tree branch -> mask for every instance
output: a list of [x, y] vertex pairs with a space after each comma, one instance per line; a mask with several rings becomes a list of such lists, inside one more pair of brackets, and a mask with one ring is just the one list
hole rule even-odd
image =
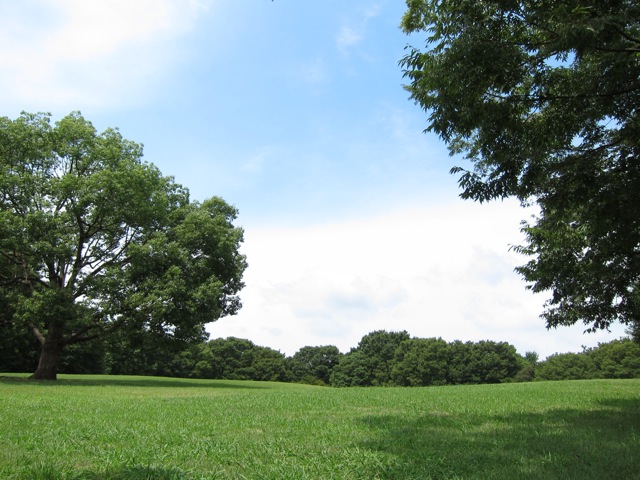
[[40, 331], [34, 324], [30, 323], [29, 327], [32, 331], [37, 339], [41, 345], [45, 345], [44, 344], [46, 340], [44, 336]]
[[[104, 326], [98, 323], [98, 315], [94, 315], [93, 323], [85, 326], [67, 336], [64, 340], [65, 345], [81, 343], [96, 339], [109, 334], [123, 327], [125, 322], [125, 318], [122, 318], [113, 322], [107, 327]], [[93, 330], [99, 330], [95, 333], [89, 334], [87, 333]]]

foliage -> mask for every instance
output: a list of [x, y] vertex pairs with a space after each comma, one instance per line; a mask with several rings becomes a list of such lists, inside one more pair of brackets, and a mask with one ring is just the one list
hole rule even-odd
[[372, 386], [375, 381], [375, 376], [374, 372], [375, 366], [371, 358], [361, 351], [353, 350], [341, 358], [339, 363], [333, 370], [330, 376], [330, 386], [339, 387]]
[[538, 1], [407, 0], [408, 9], [401, 24], [406, 33], [426, 33], [426, 49], [411, 48], [401, 61], [411, 98], [429, 113], [429, 129], [446, 141], [452, 154], [461, 154], [474, 168], [454, 167], [451, 172], [460, 174], [461, 197], [481, 201], [514, 196], [525, 205], [538, 203], [539, 215], [530, 222], [523, 222], [526, 244], [515, 249], [533, 259], [517, 269], [535, 292], [551, 291], [543, 315], [549, 328], [583, 321], [590, 331], [608, 328], [615, 320], [627, 324], [640, 322], [640, 219], [633, 205], [640, 205], [640, 6], [632, 0], [542, 2]]
[[599, 377], [606, 378], [640, 378], [640, 344], [629, 339], [621, 339], [606, 343], [600, 345], [594, 349], [590, 349], [587, 353], [593, 361]]
[[253, 372], [252, 365], [255, 345], [251, 341], [234, 337], [230, 337], [226, 339], [219, 338], [208, 342], [206, 346], [210, 352], [211, 358], [211, 368], [214, 374], [211, 378], [246, 380], [251, 379]]
[[450, 348], [448, 343], [440, 338], [430, 338], [426, 339], [412, 338], [402, 342], [395, 351], [392, 375], [394, 384], [402, 386], [418, 386], [443, 385], [447, 383], [450, 357]]
[[353, 349], [341, 359], [338, 365], [334, 368], [330, 378], [331, 385], [336, 386], [383, 386], [392, 384], [392, 374], [393, 362], [396, 350], [403, 341], [411, 338], [406, 331], [398, 332], [389, 332], [380, 330], [369, 333], [362, 338], [357, 347]]
[[562, 478], [566, 479], [637, 478], [640, 419], [639, 380], [605, 380], [424, 388], [331, 389], [295, 384], [116, 376], [62, 376], [57, 384], [6, 378], [0, 380], [0, 477], [7, 480], [30, 479], [241, 479], [446, 479], [524, 478], [534, 480]]
[[247, 262], [238, 250], [244, 232], [232, 224], [238, 212], [222, 200], [214, 197], [201, 203], [189, 201], [188, 191], [142, 160], [142, 146], [122, 138], [117, 130], [109, 129], [100, 134], [78, 113], [72, 113], [51, 126], [49, 114], [24, 114], [15, 120], [0, 117], [0, 300], [8, 307], [3, 313], [4, 320], [31, 330], [43, 347], [35, 377], [54, 380], [63, 349], [70, 345], [95, 339], [125, 327], [129, 333], [147, 331], [187, 341], [201, 339], [206, 324], [240, 309], [237, 293], [243, 286], [241, 279]]
[[290, 373], [291, 381], [313, 384], [324, 385], [328, 385], [330, 381], [330, 377], [334, 367], [340, 362], [341, 354], [337, 347], [331, 346], [316, 346], [318, 347], [307, 346], [300, 348], [288, 361], [288, 369]]
[[36, 368], [38, 359], [37, 357], [38, 343], [31, 333], [25, 329], [19, 328], [11, 322], [7, 321], [4, 322], [0, 321], [0, 372], [21, 372], [32, 371]]
[[66, 347], [61, 354], [59, 371], [69, 374], [97, 374], [104, 373], [106, 369], [105, 361], [106, 357], [106, 347], [105, 342], [101, 339], [95, 339], [91, 341], [71, 344]]
[[206, 343], [193, 346], [180, 357], [184, 360], [183, 367], [188, 377], [197, 378], [243, 380], [276, 381], [287, 381], [288, 375], [285, 360], [285, 355], [268, 347], [257, 346], [249, 340], [233, 337], [213, 339]]
[[382, 330], [378, 330], [370, 333], [364, 336], [359, 343], [356, 349], [369, 359], [372, 377], [371, 385], [380, 386], [391, 384], [391, 373], [396, 350], [405, 340], [409, 340], [410, 336], [406, 331], [396, 332], [389, 332]]
[[583, 379], [612, 378], [640, 378], [640, 345], [629, 337], [605, 343], [601, 343], [595, 348], [586, 349], [580, 353], [570, 353], [556, 354], [549, 357], [535, 366], [535, 379], [540, 380], [560, 380]]
[[549, 357], [536, 368], [536, 379], [541, 380], [575, 380], [597, 378], [596, 369], [592, 359], [588, 355], [576, 353], [565, 353], [561, 354], [555, 354]]
[[[335, 346], [304, 347], [290, 357], [270, 348], [256, 345], [249, 340], [232, 337], [222, 338], [190, 344], [169, 336], [121, 329], [108, 337], [74, 345], [65, 350], [61, 360], [60, 373], [100, 373], [124, 375], [147, 375], [199, 379], [241, 380], [293, 382], [340, 387], [363, 387], [378, 386], [384, 372], [389, 369], [388, 386], [425, 386], [525, 382], [537, 380], [617, 379], [640, 378], [640, 345], [628, 338], [603, 343], [579, 353], [554, 354], [542, 362], [536, 352], [527, 352], [521, 357], [509, 343], [492, 341], [468, 342], [457, 341], [447, 342], [440, 338], [407, 338], [406, 332], [375, 331], [365, 336], [356, 348], [343, 356]], [[23, 349], [15, 336], [0, 337], [0, 344], [9, 346], [0, 350], [0, 372], [18, 372], [28, 370], [37, 360], [37, 346], [27, 332], [21, 332], [27, 347]], [[384, 361], [379, 353], [388, 348], [385, 358], [397, 342], [392, 357]]]
[[330, 380], [332, 386], [426, 386], [431, 385], [497, 383], [511, 381], [523, 366], [523, 358], [517, 354], [515, 347], [504, 342], [483, 341], [477, 342], [466, 342], [456, 341], [448, 343], [439, 338], [422, 339], [409, 337], [407, 332], [396, 332], [376, 331], [364, 336], [357, 348], [342, 357], [339, 363], [333, 370]]
[[253, 370], [252, 379], [259, 381], [279, 381], [281, 382], [288, 381], [288, 370], [286, 366], [286, 356], [280, 352], [268, 347], [255, 346], [252, 366]]
[[450, 360], [448, 383], [457, 384], [467, 384], [498, 383], [512, 379], [518, 372], [521, 366], [520, 359], [516, 352], [515, 347], [505, 342], [482, 341], [476, 343], [455, 341], [450, 346]]
[[477, 342], [466, 342], [456, 341], [448, 343], [441, 339], [421, 339], [415, 338], [403, 343], [396, 351], [396, 361], [394, 367], [394, 379], [396, 384], [401, 385], [419, 386], [453, 384], [467, 384], [498, 383], [511, 380], [521, 368], [521, 358], [517, 353], [514, 347], [504, 342], [483, 341]]
[[[123, 328], [104, 339], [105, 348], [104, 373], [122, 375], [174, 376], [179, 377], [186, 377], [188, 371], [181, 362], [181, 353], [190, 347], [191, 343], [162, 333], [148, 330], [139, 331]], [[207, 338], [203, 335], [201, 339], [201, 343]]]
[[626, 332], [632, 340], [639, 344], [640, 344], [640, 323], [639, 321], [635, 321], [631, 323], [630, 324], [626, 330]]

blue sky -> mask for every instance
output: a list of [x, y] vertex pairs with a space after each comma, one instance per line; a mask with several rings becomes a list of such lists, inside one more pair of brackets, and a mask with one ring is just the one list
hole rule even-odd
[[305, 345], [336, 345], [344, 352], [375, 329], [404, 330], [415, 336], [467, 340], [489, 339], [513, 343], [521, 354], [534, 349], [543, 357], [556, 352], [574, 351], [622, 336], [622, 327], [595, 335], [582, 335], [582, 325], [548, 332], [539, 316], [546, 296], [532, 294], [512, 269], [525, 261], [508, 249], [521, 241], [519, 222], [530, 214], [513, 202], [478, 205], [460, 200], [456, 179], [447, 173], [456, 162], [436, 136], [424, 133], [427, 115], [407, 99], [399, 63], [407, 44], [421, 45], [421, 37], [406, 37], [398, 27], [405, 5], [401, 0], [274, 0], [27, 0], [0, 4], [0, 115], [15, 118], [22, 110], [51, 112], [56, 119], [77, 109], [100, 130], [117, 126], [126, 138], [145, 144], [145, 158], [188, 188], [198, 201], [217, 194], [239, 209], [238, 224], [245, 229], [244, 251], [249, 260], [241, 313], [208, 326], [212, 337], [238, 336], [291, 355]]

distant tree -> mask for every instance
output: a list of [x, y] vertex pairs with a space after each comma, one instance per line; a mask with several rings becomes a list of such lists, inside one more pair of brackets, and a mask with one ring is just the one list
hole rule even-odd
[[518, 354], [513, 346], [505, 342], [483, 341], [477, 343], [456, 341], [448, 343], [439, 338], [411, 338], [406, 331], [398, 332], [375, 331], [364, 336], [356, 348], [341, 358], [339, 364], [334, 367], [330, 380], [331, 386], [385, 386], [389, 385], [418, 386], [452, 384], [474, 384], [512, 381], [523, 366], [523, 358]]
[[103, 340], [105, 351], [105, 373], [124, 375], [139, 375], [187, 377], [193, 367], [185, 369], [178, 358], [182, 352], [188, 349], [192, 344], [195, 349], [206, 340], [206, 332], [198, 339], [191, 339], [187, 341], [167, 335], [162, 331], [144, 330], [121, 328]]
[[287, 369], [284, 354], [268, 347], [257, 346], [249, 340], [233, 337], [218, 338], [205, 343], [194, 345], [185, 352], [179, 354], [174, 360], [174, 365], [179, 366], [184, 370], [188, 370], [187, 376], [194, 378], [203, 378], [237, 380], [284, 381], [288, 380]]
[[626, 332], [629, 336], [631, 340], [639, 344], [640, 344], [640, 321], [634, 321], [629, 324], [627, 329]]
[[442, 385], [447, 383], [448, 365], [450, 359], [449, 344], [441, 338], [412, 338], [402, 342], [395, 351], [392, 372], [393, 383], [400, 386], [419, 386]]
[[498, 383], [511, 380], [517, 374], [520, 369], [520, 358], [514, 346], [505, 342], [485, 341], [478, 341], [475, 346], [476, 367], [480, 379], [480, 383]]
[[389, 332], [381, 330], [369, 333], [362, 338], [357, 347], [352, 349], [349, 353], [340, 358], [340, 362], [334, 367], [330, 377], [331, 386], [383, 386], [392, 384], [392, 371], [395, 352], [399, 345], [410, 337], [406, 331], [398, 332]]
[[305, 346], [298, 350], [288, 361], [292, 381], [314, 384], [329, 384], [330, 380], [330, 376], [334, 367], [340, 362], [341, 354], [336, 346], [319, 346], [315, 347], [309, 346]]
[[330, 385], [336, 387], [357, 387], [355, 386], [366, 387], [376, 385], [377, 380], [375, 374], [377, 366], [375, 360], [361, 351], [353, 348], [350, 352], [342, 356], [339, 363], [334, 367], [330, 376]]
[[191, 346], [185, 351], [178, 355], [179, 361], [183, 369], [183, 376], [192, 378], [207, 379], [218, 379], [223, 378], [222, 368], [220, 365], [220, 359], [215, 357], [210, 348], [209, 343], [199, 343]]
[[106, 374], [106, 345], [102, 338], [98, 338], [91, 341], [71, 344], [64, 349], [61, 355], [59, 369], [60, 373], [73, 374]]
[[447, 143], [452, 154], [462, 155], [473, 167], [455, 166], [451, 173], [460, 174], [461, 197], [478, 201], [516, 197], [524, 205], [538, 204], [540, 215], [523, 225], [527, 243], [514, 249], [533, 259], [517, 269], [534, 292], [551, 292], [543, 315], [548, 328], [584, 322], [589, 331], [607, 328], [614, 322], [637, 325], [640, 320], [640, 217], [635, 206], [640, 205], [640, 10], [636, 0], [562, 1], [513, 1], [407, 0], [408, 9], [401, 23], [405, 32], [426, 34], [426, 48], [410, 48], [401, 62], [411, 98], [429, 113], [428, 130], [436, 133]]
[[249, 380], [254, 377], [253, 360], [255, 352], [255, 344], [249, 340], [235, 337], [230, 337], [226, 338], [219, 338], [211, 340], [206, 344], [211, 356], [206, 359], [211, 362], [211, 367], [213, 374], [210, 378], [238, 380]]
[[410, 335], [405, 331], [395, 332], [389, 332], [382, 330], [369, 333], [362, 338], [356, 349], [369, 359], [370, 367], [372, 370], [372, 380], [371, 384], [375, 386], [382, 386], [391, 384], [391, 372], [396, 350], [403, 341], [410, 339]]
[[19, 327], [13, 323], [0, 321], [0, 372], [23, 372], [32, 371], [36, 368], [38, 360], [38, 348], [39, 344], [32, 334], [27, 330]]
[[476, 343], [455, 341], [450, 344], [450, 358], [448, 383], [457, 384], [475, 384], [498, 383], [513, 379], [522, 367], [521, 358], [513, 346], [505, 342], [481, 341]]
[[559, 353], [549, 356], [545, 361], [538, 364], [536, 368], [536, 380], [568, 380], [589, 379], [598, 377], [597, 370], [592, 358], [584, 353], [568, 353], [558, 354]]
[[280, 352], [268, 347], [256, 346], [254, 350], [253, 360], [252, 364], [253, 372], [252, 380], [263, 381], [274, 381], [283, 382], [288, 380], [288, 375], [285, 355]]
[[519, 382], [529, 382], [535, 380], [535, 368], [538, 363], [539, 357], [538, 353], [534, 351], [527, 351], [521, 359], [521, 367], [519, 371], [514, 378], [514, 381]]
[[233, 225], [237, 211], [222, 200], [214, 197], [201, 203], [189, 201], [188, 191], [142, 160], [142, 146], [124, 139], [116, 130], [110, 129], [100, 134], [78, 113], [73, 113], [51, 126], [49, 114], [23, 114], [15, 120], [0, 117], [0, 287], [3, 300], [9, 306], [10, 320], [18, 328], [28, 328], [41, 344], [40, 358], [34, 377], [38, 379], [55, 379], [64, 349], [71, 345], [102, 337], [122, 328], [131, 333], [149, 330], [186, 341], [200, 339], [206, 323], [236, 312], [241, 307], [237, 294], [243, 285], [241, 278], [247, 262], [238, 251], [244, 232]]
[[452, 384], [473, 384], [480, 383], [480, 379], [476, 374], [472, 365], [473, 359], [473, 354], [472, 350], [473, 346], [473, 342], [463, 342], [459, 340], [455, 340], [449, 344], [449, 359], [447, 383]]
[[525, 361], [529, 364], [534, 366], [537, 365], [537, 364], [539, 360], [539, 356], [537, 352], [533, 351], [526, 351], [524, 357]]
[[600, 343], [597, 348], [590, 349], [586, 353], [592, 360], [597, 371], [597, 376], [605, 378], [640, 378], [640, 345], [630, 339], [622, 339], [604, 343]]

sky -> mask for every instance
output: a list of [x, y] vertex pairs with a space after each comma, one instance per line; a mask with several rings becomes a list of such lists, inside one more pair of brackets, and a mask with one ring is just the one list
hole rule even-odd
[[547, 294], [533, 294], [513, 269], [528, 260], [509, 249], [523, 242], [520, 223], [533, 215], [513, 201], [478, 204], [460, 199], [457, 179], [448, 171], [463, 160], [450, 156], [445, 144], [427, 129], [427, 113], [408, 99], [399, 62], [407, 45], [422, 46], [425, 38], [406, 35], [398, 27], [406, 5], [399, 0], [25, 0], [0, 0], [0, 116], [15, 118], [22, 112], [50, 112], [55, 120], [77, 110], [100, 131], [117, 126], [125, 138], [144, 144], [144, 159], [189, 189], [195, 201], [219, 195], [240, 210], [236, 224], [246, 232], [242, 250], [248, 261], [240, 313], [206, 326], [211, 338], [235, 336], [291, 355], [304, 346], [335, 345], [345, 353], [374, 330], [405, 331], [416, 337], [441, 337], [448, 341], [505, 340], [522, 353], [536, 351], [542, 359], [554, 353], [576, 352], [625, 335], [619, 324], [610, 331], [584, 335], [584, 325], [548, 330], [540, 317]]

